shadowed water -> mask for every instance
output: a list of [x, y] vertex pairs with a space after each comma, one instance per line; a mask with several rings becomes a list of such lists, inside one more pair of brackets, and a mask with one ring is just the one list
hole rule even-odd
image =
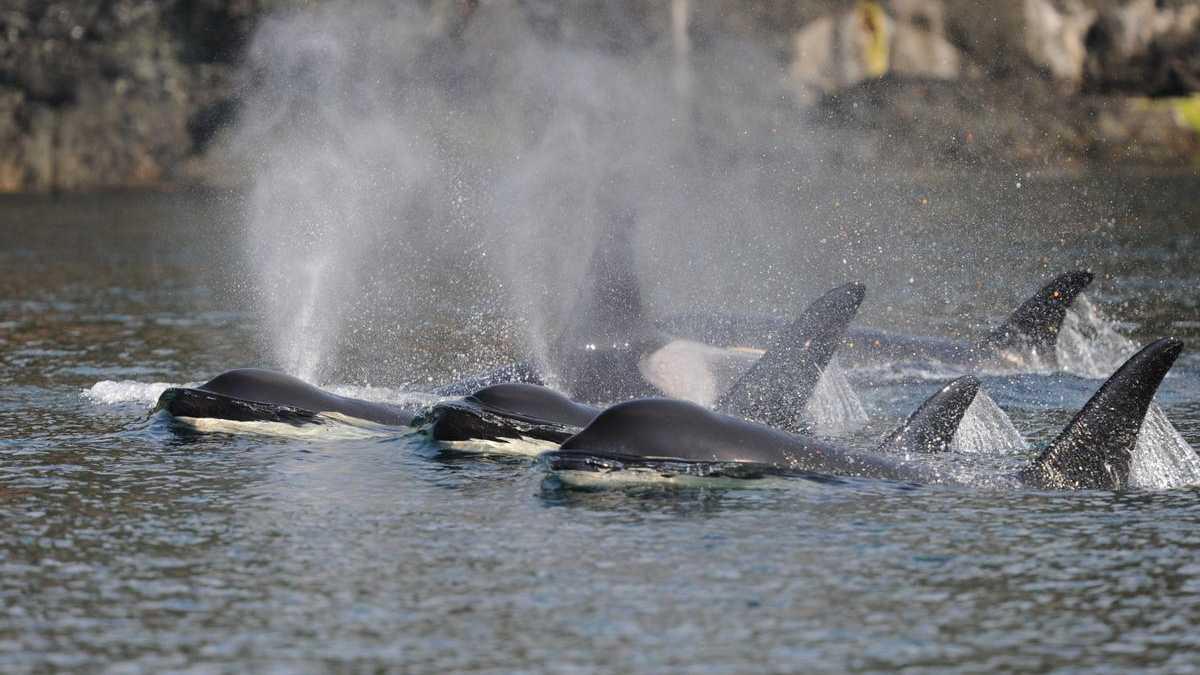
[[[1054, 494], [1014, 491], [1003, 481], [968, 489], [861, 481], [780, 480], [744, 489], [674, 489], [656, 485], [592, 491], [570, 490], [522, 459], [440, 451], [419, 437], [379, 430], [342, 437], [197, 433], [148, 412], [165, 384], [197, 383], [230, 366], [273, 365], [252, 304], [243, 304], [231, 205], [212, 197], [119, 195], [55, 200], [9, 199], [0, 203], [0, 422], [0, 669], [10, 672], [74, 669], [242, 671], [393, 668], [399, 670], [889, 671], [899, 669], [1182, 671], [1196, 668], [1200, 614], [1200, 492], [1195, 488]], [[1081, 264], [1099, 273], [1090, 301], [1136, 344], [1171, 333], [1190, 343], [1156, 400], [1184, 443], [1200, 444], [1200, 344], [1193, 179], [1102, 178], [1027, 182], [1030, 204], [1006, 213], [1005, 228], [975, 228], [963, 239], [961, 217], [987, 181], [882, 189], [876, 219], [859, 220], [861, 238], [828, 245], [869, 251], [889, 211], [915, 208], [907, 195], [927, 191], [943, 209], [904, 236], [938, 244], [899, 261], [863, 254], [844, 275], [868, 282], [864, 321], [949, 335], [979, 335], [1049, 274]], [[411, 385], [447, 379], [474, 366], [474, 347], [493, 355], [512, 349], [486, 315], [397, 316], [405, 327], [386, 350], [430, 356], [408, 373], [334, 379], [341, 393], [394, 402]], [[983, 376], [988, 394], [1032, 448], [1051, 440], [1101, 382], [1073, 370]], [[868, 422], [862, 430], [829, 428], [866, 447], [892, 427], [942, 383], [937, 367], [898, 366], [889, 372], [845, 373]], [[968, 446], [941, 460], [948, 470], [984, 477], [1020, 466], [1021, 449], [993, 452]], [[1117, 225], [1059, 206], [1081, 191], [1158, 197], [1101, 211]], [[841, 272], [796, 267], [788, 293], [811, 298]], [[411, 291], [470, 306], [469, 283], [451, 290], [434, 280]], [[1013, 265], [935, 264], [961, 254]], [[369, 373], [375, 345], [363, 343], [354, 373]], [[834, 184], [812, 198], [819, 209], [842, 197]], [[770, 254], [780, 259], [808, 255], [784, 240]], [[1052, 236], [1042, 225], [1048, 211], [1062, 224]], [[1162, 439], [1175, 433], [1155, 416]], [[654, 293], [671, 298], [667, 280]]]

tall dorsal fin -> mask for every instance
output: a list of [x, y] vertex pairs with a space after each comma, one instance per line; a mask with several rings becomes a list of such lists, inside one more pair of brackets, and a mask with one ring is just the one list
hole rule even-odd
[[580, 326], [586, 326], [590, 335], [598, 333], [617, 335], [626, 332], [642, 330], [645, 319], [641, 295], [641, 282], [636, 269], [634, 245], [634, 222], [631, 216], [624, 215], [610, 220], [610, 226], [597, 240], [584, 278], [572, 312], [575, 326], [567, 326], [567, 333]]
[[1015, 348], [1047, 351], [1055, 345], [1067, 310], [1079, 295], [1093, 280], [1093, 274], [1086, 271], [1072, 271], [1056, 277], [1025, 301], [997, 328], [984, 339], [982, 345], [991, 348]]
[[799, 317], [771, 339], [767, 352], [719, 399], [715, 407], [719, 411], [785, 430], [799, 430], [798, 419], [837, 347], [843, 341], [847, 327], [855, 316], [865, 294], [865, 287], [860, 283], [849, 283], [830, 291], [812, 303]]
[[1174, 338], [1162, 338], [1148, 345], [1128, 360], [1104, 384], [1060, 434], [1020, 476], [1023, 482], [1034, 486], [1055, 489], [1122, 489], [1127, 485], [1134, 446], [1149, 405], [1162, 380], [1181, 352], [1184, 343]]
[[910, 452], [923, 453], [943, 452], [947, 450], [968, 408], [974, 400], [980, 386], [979, 380], [973, 376], [968, 375], [955, 379], [929, 398], [909, 416], [905, 422], [884, 440], [878, 448], [879, 452], [900, 453]]
[[575, 398], [595, 403], [605, 403], [654, 394], [658, 391], [646, 381], [639, 370], [639, 363], [644, 356], [661, 347], [665, 340], [646, 319], [642, 306], [640, 283], [634, 262], [634, 218], [628, 211], [613, 209], [609, 221], [610, 227], [597, 242], [578, 297], [561, 334], [550, 350], [552, 381]]

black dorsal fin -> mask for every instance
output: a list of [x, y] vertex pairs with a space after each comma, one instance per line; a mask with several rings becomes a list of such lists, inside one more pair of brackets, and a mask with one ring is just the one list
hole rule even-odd
[[837, 347], [843, 341], [847, 327], [855, 316], [865, 294], [865, 287], [860, 283], [849, 283], [828, 292], [814, 302], [783, 331], [772, 338], [767, 351], [718, 401], [715, 408], [719, 411], [785, 430], [799, 430], [798, 419]]
[[1086, 271], [1072, 271], [1056, 277], [1020, 305], [1003, 323], [984, 339], [983, 346], [995, 349], [1031, 349], [1046, 351], [1055, 345], [1067, 310], [1079, 295], [1093, 280], [1093, 274]]
[[665, 339], [646, 319], [642, 303], [640, 281], [635, 267], [633, 214], [614, 208], [609, 227], [597, 242], [578, 296], [564, 329], [549, 351], [550, 381], [576, 399], [598, 404], [656, 394], [657, 390], [645, 380], [639, 369], [641, 358], [664, 345]]
[[1056, 489], [1123, 489], [1127, 484], [1134, 446], [1149, 405], [1162, 380], [1182, 350], [1183, 342], [1174, 338], [1162, 338], [1148, 345], [1128, 360], [1104, 384], [1060, 434], [1021, 475], [1022, 481], [1033, 486]]
[[571, 313], [573, 322], [567, 326], [559, 342], [625, 342], [632, 336], [637, 337], [648, 330], [641, 295], [641, 283], [636, 268], [634, 245], [635, 226], [632, 216], [622, 215], [611, 220], [609, 228], [597, 240], [587, 270]]
[[947, 450], [968, 408], [974, 400], [980, 386], [979, 380], [973, 376], [967, 375], [954, 380], [926, 400], [904, 423], [885, 439], [878, 449], [880, 452], [899, 453], [911, 452], [922, 453], [943, 452]]

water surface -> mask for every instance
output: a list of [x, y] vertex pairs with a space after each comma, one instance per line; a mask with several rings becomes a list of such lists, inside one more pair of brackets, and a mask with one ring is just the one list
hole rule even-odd
[[[1200, 615], [1200, 492], [1195, 488], [1059, 494], [853, 481], [792, 481], [763, 488], [682, 490], [653, 485], [615, 490], [571, 491], [521, 459], [444, 452], [409, 434], [298, 438], [188, 432], [148, 413], [151, 401], [166, 383], [199, 382], [230, 366], [273, 364], [244, 282], [234, 205], [212, 196], [142, 194], [0, 201], [0, 488], [0, 668], [7, 672], [113, 668], [119, 671], [321, 669], [664, 671], [890, 670], [1196, 670]], [[921, 326], [941, 334], [970, 334], [998, 319], [1046, 276], [1082, 264], [1099, 273], [1089, 298], [1134, 343], [1169, 333], [1199, 345], [1196, 178], [1100, 177], [1026, 180], [1020, 203], [986, 209], [988, 180], [894, 185], [850, 216], [824, 217], [822, 228], [850, 222], [855, 236], [827, 243], [848, 261], [762, 277], [807, 298], [843, 278], [865, 278], [873, 290], [863, 320], [883, 326]], [[329, 382], [386, 399], [411, 382], [449, 377], [475, 338], [492, 354], [509, 348], [476, 320], [426, 316], [394, 349], [439, 355], [413, 371], [369, 377], [371, 349], [359, 345], [353, 375]], [[1060, 371], [984, 377], [989, 392], [1032, 446], [1048, 441], [1100, 383], [1098, 379]], [[937, 369], [848, 373], [870, 419], [854, 442], [879, 436], [940, 384]], [[1188, 443], [1200, 443], [1200, 360], [1191, 349], [1166, 381], [1157, 400]], [[771, 248], [781, 262], [817, 256], [800, 236]], [[658, 309], [681, 281], [659, 280], [651, 293]], [[890, 238], [904, 241], [903, 257], [868, 253]], [[829, 185], [813, 212], [848, 203]]]

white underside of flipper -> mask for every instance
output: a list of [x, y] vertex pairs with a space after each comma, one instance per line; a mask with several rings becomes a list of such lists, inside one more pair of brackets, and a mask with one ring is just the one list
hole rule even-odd
[[761, 350], [721, 348], [689, 340], [678, 339], [671, 342], [643, 358], [639, 364], [639, 369], [645, 380], [670, 397], [688, 401], [711, 408], [722, 394], [730, 389], [733, 385], [762, 356]]

